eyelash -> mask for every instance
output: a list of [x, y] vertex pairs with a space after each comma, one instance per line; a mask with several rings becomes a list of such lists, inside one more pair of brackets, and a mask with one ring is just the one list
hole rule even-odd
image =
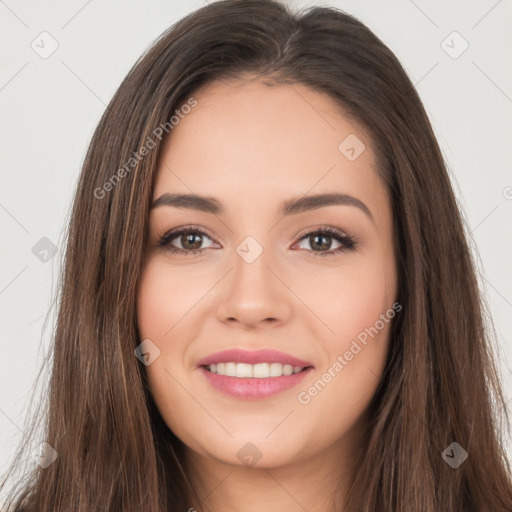
[[[329, 227], [324, 227], [302, 234], [298, 241], [299, 242], [312, 235], [325, 235], [336, 240], [342, 244], [339, 248], [327, 251], [316, 251], [304, 249], [313, 253], [314, 257], [321, 256], [319, 257], [332, 256], [347, 251], [355, 250], [357, 243], [356, 239], [335, 228]], [[200, 234], [212, 239], [209, 235], [199, 228], [192, 225], [169, 231], [158, 240], [158, 245], [171, 253], [181, 254], [187, 256], [191, 254], [196, 255], [201, 253], [206, 249], [189, 250], [177, 248], [170, 245], [171, 241], [178, 236], [184, 234]]]

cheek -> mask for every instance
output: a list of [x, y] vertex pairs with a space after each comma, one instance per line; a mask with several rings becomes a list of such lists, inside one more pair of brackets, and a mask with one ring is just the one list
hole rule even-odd
[[[147, 264], [142, 273], [137, 298], [137, 313], [138, 329], [140, 340], [149, 339], [160, 349], [160, 355], [153, 363], [145, 367], [147, 373], [150, 380], [154, 379], [158, 371], [159, 380], [172, 381], [171, 377], [165, 370], [174, 374], [184, 372], [187, 352], [186, 340], [194, 337], [194, 331], [197, 327], [194, 317], [196, 312], [193, 306], [198, 302], [201, 290], [187, 273], [174, 270], [167, 268], [165, 263], [156, 258]], [[161, 382], [164, 387], [169, 387], [169, 382]]]
[[173, 296], [171, 292], [172, 288], [165, 273], [159, 272], [157, 263], [154, 260], [147, 263], [142, 272], [137, 298], [137, 315], [139, 330], [139, 334], [141, 338], [158, 338], [170, 327], [168, 318], [166, 312], [173, 309]]
[[338, 356], [342, 356], [342, 360], [344, 379], [348, 381], [345, 385], [357, 395], [357, 387], [372, 389], [378, 381], [384, 366], [388, 349], [391, 326], [395, 313], [393, 308], [394, 288], [388, 286], [393, 277], [383, 266], [376, 264], [365, 268], [364, 272], [352, 274], [347, 281], [347, 294], [343, 296], [339, 317], [335, 329], [340, 335], [331, 352], [331, 359], [339, 360]]
[[328, 425], [324, 423], [325, 435], [335, 439], [350, 431], [362, 416], [370, 403], [376, 391], [385, 367], [388, 350], [391, 342], [390, 333], [395, 312], [391, 304], [386, 303], [384, 293], [371, 294], [360, 290], [349, 301], [339, 300], [345, 304], [345, 309], [340, 312], [339, 319], [333, 326], [338, 335], [334, 337], [324, 337], [325, 360], [313, 377], [300, 388], [297, 400], [304, 408], [308, 417], [313, 418], [328, 417]]
[[385, 313], [387, 309], [391, 306], [391, 298], [387, 292], [386, 288], [385, 275], [381, 268], [373, 268], [360, 273], [354, 273], [345, 279], [345, 288], [343, 296], [340, 300], [340, 308], [335, 330], [343, 334], [343, 338], [339, 341], [344, 345], [348, 339], [355, 338], [376, 324], [381, 314]]
[[370, 401], [375, 392], [383, 372], [389, 347], [391, 326], [396, 313], [394, 306], [394, 274], [391, 268], [386, 267], [379, 258], [367, 261], [364, 265], [343, 267], [335, 274], [331, 273], [329, 279], [325, 279], [326, 285], [323, 298], [316, 290], [310, 297], [311, 303], [317, 304], [319, 309], [315, 310], [329, 328], [332, 335], [324, 334], [322, 346], [325, 352], [321, 367], [316, 375], [307, 384], [301, 388], [304, 393], [298, 400], [320, 414], [322, 410], [330, 410], [342, 429], [361, 414]]
[[148, 263], [143, 270], [137, 296], [137, 319], [139, 336], [140, 340], [148, 339], [158, 347], [160, 354], [150, 365], [145, 366], [152, 393], [157, 400], [159, 390], [168, 388], [172, 379], [166, 370], [174, 374], [176, 363], [182, 359], [181, 348], [178, 342], [169, 343], [173, 338], [181, 316], [180, 312], [183, 307], [183, 294], [176, 292], [179, 282], [175, 279], [169, 279], [170, 272], [164, 272], [158, 262], [154, 261]]
[[164, 341], [170, 339], [178, 325], [185, 317], [188, 322], [194, 315], [194, 306], [205, 292], [205, 285], [201, 286], [201, 277], [189, 269], [182, 268], [169, 268], [160, 257], [155, 257], [147, 263], [142, 273], [137, 299], [137, 315], [140, 337]]
[[295, 286], [304, 286], [297, 294], [305, 298], [304, 302], [311, 305], [314, 312], [326, 327], [325, 332], [329, 340], [329, 347], [336, 351], [341, 350], [367, 328], [372, 327], [383, 313], [392, 306], [394, 298], [393, 276], [391, 271], [380, 261], [376, 259], [363, 260], [353, 265], [343, 265], [334, 271], [330, 268], [321, 269], [315, 273], [314, 279], [304, 280], [302, 285]]
[[186, 383], [188, 388], [184, 359], [186, 347], [179, 343], [178, 331], [191, 325], [186, 322], [191, 312], [185, 317], [186, 312], [190, 310], [186, 290], [193, 288], [183, 272], [172, 272], [156, 259], [147, 263], [142, 273], [137, 296], [137, 320], [140, 340], [149, 339], [159, 348], [161, 354], [143, 369], [146, 373], [151, 394], [162, 416], [169, 427], [180, 437], [185, 435], [180, 418], [184, 410], [191, 409], [187, 399], [191, 399], [183, 390], [179, 383]]

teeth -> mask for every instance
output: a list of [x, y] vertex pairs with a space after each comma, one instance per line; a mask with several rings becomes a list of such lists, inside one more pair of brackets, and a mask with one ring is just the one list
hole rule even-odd
[[271, 363], [269, 369], [270, 377], [276, 377], [280, 376], [284, 374], [284, 368], [282, 364], [276, 363]]
[[227, 376], [236, 377], [237, 375], [237, 366], [236, 364], [232, 362], [227, 362], [229, 363], [225, 363], [225, 375]]
[[254, 365], [243, 363], [226, 362], [224, 363], [213, 364], [206, 367], [210, 372], [215, 374], [243, 378], [262, 378], [286, 376], [298, 373], [304, 369], [298, 366], [294, 367], [290, 365], [284, 365], [280, 363], [259, 363]]
[[260, 364], [255, 364], [253, 367], [253, 377], [258, 378], [267, 378], [270, 376], [269, 369], [269, 364], [267, 363], [258, 363]]
[[[253, 366], [249, 364], [244, 364], [240, 363], [234, 366], [236, 366], [236, 377], [242, 377], [244, 378], [253, 376]], [[233, 363], [228, 363], [231, 364], [235, 364]]]

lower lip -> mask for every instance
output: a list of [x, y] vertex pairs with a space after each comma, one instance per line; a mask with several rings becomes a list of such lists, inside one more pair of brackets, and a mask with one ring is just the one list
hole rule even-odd
[[298, 373], [287, 376], [263, 378], [242, 378], [220, 375], [210, 372], [205, 367], [200, 367], [201, 371], [212, 386], [224, 393], [231, 396], [246, 400], [254, 400], [261, 399], [272, 396], [297, 386], [313, 368], [310, 367]]

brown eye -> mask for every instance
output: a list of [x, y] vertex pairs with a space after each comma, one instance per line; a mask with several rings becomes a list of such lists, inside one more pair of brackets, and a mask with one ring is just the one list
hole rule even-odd
[[[299, 247], [310, 252], [315, 256], [324, 256], [333, 255], [355, 249], [356, 245], [356, 240], [353, 238], [334, 228], [327, 227], [306, 234], [300, 239], [299, 244], [306, 242], [309, 247]], [[333, 240], [337, 246], [332, 248]]]
[[206, 247], [201, 247], [205, 241], [210, 240], [210, 248], [213, 243], [212, 239], [205, 233], [199, 229], [195, 229], [190, 226], [170, 231], [159, 240], [159, 245], [172, 253], [191, 254], [200, 254]]
[[202, 244], [202, 235], [199, 234], [195, 232], [193, 233], [179, 236], [179, 240], [183, 249], [188, 250], [196, 250], [200, 248]]
[[313, 249], [330, 250], [332, 243], [332, 238], [328, 236], [322, 234], [318, 235], [317, 234], [313, 235], [309, 235], [309, 243]]

